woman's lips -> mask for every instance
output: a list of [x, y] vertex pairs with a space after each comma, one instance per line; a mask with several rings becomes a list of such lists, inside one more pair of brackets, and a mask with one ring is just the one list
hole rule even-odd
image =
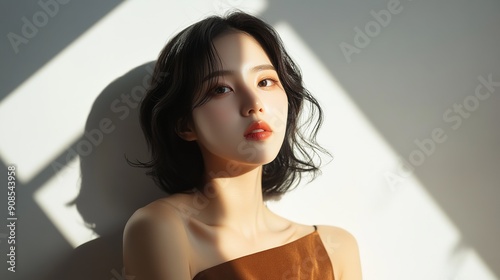
[[271, 136], [272, 132], [272, 131], [270, 127], [265, 121], [256, 121], [251, 124], [247, 129], [244, 134], [244, 136], [247, 140], [258, 141], [266, 139]]

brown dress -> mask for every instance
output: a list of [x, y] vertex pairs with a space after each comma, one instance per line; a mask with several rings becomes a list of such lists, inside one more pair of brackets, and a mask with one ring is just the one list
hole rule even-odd
[[315, 226], [314, 232], [287, 244], [234, 259], [206, 269], [198, 273], [192, 280], [288, 280], [334, 280], [333, 269], [328, 255]]

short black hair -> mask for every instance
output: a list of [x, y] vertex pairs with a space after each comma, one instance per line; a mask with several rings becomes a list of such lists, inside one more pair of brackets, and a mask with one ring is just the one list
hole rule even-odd
[[[171, 39], [161, 52], [155, 66], [151, 84], [140, 106], [140, 122], [151, 153], [151, 160], [147, 162], [137, 162], [132, 165], [149, 169], [147, 174], [153, 177], [157, 185], [169, 194], [191, 192], [196, 189], [203, 190], [204, 163], [200, 149], [196, 141], [185, 141], [177, 134], [177, 128], [192, 121], [192, 113], [195, 108], [202, 105], [210, 99], [210, 95], [205, 95], [200, 99], [197, 93], [201, 89], [204, 77], [209, 73], [217, 70], [220, 60], [213, 44], [214, 38], [228, 32], [242, 32], [250, 35], [259, 43], [269, 58], [277, 73], [288, 99], [288, 115], [284, 141], [276, 158], [263, 166], [262, 177], [262, 190], [264, 198], [280, 196], [298, 184], [302, 177], [302, 173], [310, 173], [313, 179], [318, 175], [321, 158], [318, 152], [329, 153], [316, 143], [316, 136], [323, 120], [322, 110], [318, 102], [303, 85], [302, 75], [300, 70], [287, 53], [280, 37], [273, 27], [256, 17], [240, 11], [234, 11], [224, 16], [210, 16], [184, 29]], [[309, 115], [303, 124], [298, 124], [305, 101], [309, 104]], [[304, 128], [310, 129], [305, 136]], [[212, 80], [209, 87], [217, 82]]]

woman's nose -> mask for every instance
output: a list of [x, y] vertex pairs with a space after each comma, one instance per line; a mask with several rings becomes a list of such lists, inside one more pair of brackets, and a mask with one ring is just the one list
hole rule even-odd
[[254, 91], [250, 89], [246, 89], [245, 92], [241, 92], [242, 104], [242, 110], [241, 112], [243, 116], [249, 116], [252, 114], [264, 113], [264, 105], [261, 98], [259, 97], [259, 93]]

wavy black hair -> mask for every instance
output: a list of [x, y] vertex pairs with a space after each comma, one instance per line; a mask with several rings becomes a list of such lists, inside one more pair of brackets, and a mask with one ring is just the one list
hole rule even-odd
[[[170, 194], [191, 192], [196, 189], [202, 190], [204, 166], [202, 155], [196, 141], [185, 141], [177, 134], [177, 127], [187, 125], [192, 119], [192, 111], [211, 99], [209, 94], [199, 97], [204, 77], [220, 67], [220, 60], [213, 44], [215, 38], [227, 32], [242, 32], [250, 35], [259, 43], [269, 58], [276, 71], [288, 98], [288, 114], [284, 141], [278, 154], [273, 161], [263, 166], [262, 179], [262, 191], [265, 198], [279, 196], [297, 185], [300, 181], [303, 173], [310, 173], [313, 179], [318, 175], [321, 158], [318, 152], [329, 153], [317, 144], [316, 136], [323, 120], [323, 114], [319, 103], [304, 87], [300, 70], [287, 53], [279, 35], [270, 25], [255, 17], [240, 11], [234, 11], [225, 16], [211, 16], [184, 29], [170, 40], [159, 55], [152, 78], [151, 86], [141, 104], [140, 111], [140, 120], [151, 154], [151, 161], [131, 163], [135, 166], [149, 169], [147, 174], [152, 176], [159, 187]], [[310, 106], [310, 114], [302, 125], [298, 124], [305, 100]], [[215, 77], [209, 83], [209, 89], [217, 82]], [[301, 130], [310, 128], [307, 134]], [[314, 163], [319, 159], [319, 164]]]

